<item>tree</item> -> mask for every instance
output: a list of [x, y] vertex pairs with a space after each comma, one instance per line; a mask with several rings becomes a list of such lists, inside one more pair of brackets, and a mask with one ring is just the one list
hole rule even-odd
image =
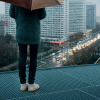
[[73, 51], [72, 54], [74, 55], [71, 55], [64, 65], [65, 66], [75, 65], [78, 64], [76, 65], [85, 64], [90, 64], [91, 62], [91, 64], [95, 62], [98, 57], [98, 55], [95, 55], [98, 53], [100, 49], [100, 43], [98, 39], [97, 41], [96, 41], [90, 45], [77, 51]]
[[100, 26], [97, 22], [96, 24], [96, 28], [92, 29], [92, 33], [96, 33], [96, 32], [100, 31]]
[[12, 41], [14, 41], [13, 36], [9, 34], [6, 34], [5, 36], [5, 40], [8, 44]]
[[0, 42], [4, 41], [4, 35], [0, 35]]
[[17, 59], [17, 51], [18, 53], [17, 48], [17, 44], [16, 47], [13, 43], [11, 44], [10, 45], [10, 41], [13, 41], [13, 37], [10, 35], [6, 35], [5, 37], [2, 35], [0, 35], [0, 65], [3, 66], [7, 64], [9, 64], [10, 61], [13, 61]]
[[83, 38], [84, 37], [84, 33], [83, 32], [79, 32], [72, 35], [69, 35], [69, 41], [71, 46], [72, 48], [72, 46], [75, 42], [76, 40], [76, 42]]
[[5, 35], [5, 40], [7, 44], [7, 50], [6, 48], [7, 52], [7, 56], [9, 60], [9, 53], [10, 49], [9, 46], [10, 42], [14, 40], [12, 35], [8, 34]]

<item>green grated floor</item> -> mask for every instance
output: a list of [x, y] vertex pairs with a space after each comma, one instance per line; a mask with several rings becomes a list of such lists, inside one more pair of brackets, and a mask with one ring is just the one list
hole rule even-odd
[[[95, 64], [91, 65], [87, 65], [73, 66], [65, 67], [53, 68], [41, 69], [37, 69], [36, 75], [35, 79], [36, 77], [35, 83], [39, 84], [40, 85], [40, 89], [35, 92], [30, 93], [30, 92], [27, 91], [25, 92], [20, 91], [20, 83], [18, 73], [18, 71], [8, 72], [1, 72], [0, 75], [0, 100], [100, 100], [100, 64], [94, 65]], [[26, 72], [26, 77], [28, 83], [28, 69]]]

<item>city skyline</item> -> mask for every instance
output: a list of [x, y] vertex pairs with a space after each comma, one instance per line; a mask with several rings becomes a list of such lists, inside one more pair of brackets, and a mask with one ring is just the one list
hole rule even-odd
[[[100, 16], [99, 10], [100, 8], [100, 1], [98, 0], [93, 1], [95, 0], [86, 0], [86, 2], [91, 2], [96, 4], [96, 16]], [[5, 11], [4, 2], [0, 1], [0, 14], [5, 14]]]
[[[58, 7], [53, 6], [55, 7], [47, 7], [45, 8], [47, 13], [47, 15], [45, 19], [41, 21], [41, 40], [43, 40], [50, 41], [54, 43], [65, 42], [67, 39], [68, 41], [68, 36], [73, 34], [77, 32], [81, 32], [86, 33], [86, 8], [85, 6], [86, 4], [84, 0], [64, 0], [66, 1], [61, 1], [61, 3], [63, 7], [57, 6]], [[5, 13], [5, 18], [8, 22], [8, 26], [5, 29], [5, 34], [9, 33], [10, 34], [15, 35], [16, 33], [16, 29], [15, 20], [9, 17], [9, 13]], [[5, 12], [8, 12], [9, 10], [10, 4], [6, 3], [5, 10]]]

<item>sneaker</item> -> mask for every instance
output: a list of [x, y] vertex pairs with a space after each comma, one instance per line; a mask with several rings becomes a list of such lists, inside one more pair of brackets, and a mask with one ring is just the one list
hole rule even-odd
[[22, 91], [26, 91], [28, 87], [28, 83], [26, 82], [25, 84], [21, 84], [21, 86], [20, 90]]
[[39, 85], [35, 83], [33, 84], [28, 84], [28, 92], [34, 92], [34, 91], [39, 89]]

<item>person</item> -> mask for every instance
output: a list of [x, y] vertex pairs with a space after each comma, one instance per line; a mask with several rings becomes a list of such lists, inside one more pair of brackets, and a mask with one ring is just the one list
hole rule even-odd
[[[20, 87], [21, 85], [20, 90], [22, 91], [26, 91], [28, 89], [29, 92], [32, 92], [38, 89], [39, 89], [39, 85], [35, 83], [34, 83], [36, 71], [37, 65], [37, 61], [38, 49], [40, 42], [40, 20], [44, 19], [46, 17], [46, 13], [45, 8], [42, 8], [31, 11], [31, 10], [21, 7], [11, 4], [10, 6], [9, 13], [10, 17], [14, 19], [15, 19], [16, 25], [16, 42], [18, 43], [19, 51], [19, 57], [18, 66], [20, 82]], [[26, 67], [27, 51], [27, 45], [29, 45], [30, 49], [30, 64], [29, 68], [28, 83], [26, 81]]]

